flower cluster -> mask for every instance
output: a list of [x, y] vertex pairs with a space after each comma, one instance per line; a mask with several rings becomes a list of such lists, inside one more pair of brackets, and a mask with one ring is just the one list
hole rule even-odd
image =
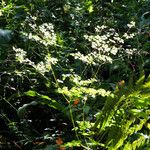
[[15, 54], [16, 60], [20, 62], [21, 63], [26, 62], [26, 51], [22, 50], [24, 49], [18, 48], [13, 47], [13, 49], [16, 53]]
[[83, 62], [89, 64], [95, 65], [95, 67], [98, 63], [109, 62], [111, 63], [112, 62], [112, 58], [103, 54], [98, 53], [95, 51], [93, 52], [92, 52], [86, 55], [84, 55], [79, 52], [75, 53], [71, 53], [70, 55], [74, 56], [75, 59], [79, 59]]
[[55, 45], [56, 45], [56, 41], [57, 37], [54, 31], [54, 27], [53, 24], [49, 23], [43, 23], [42, 25], [38, 26], [35, 24], [29, 23], [29, 25], [33, 30], [33, 31], [37, 33], [35, 34], [30, 32], [29, 34], [25, 33], [22, 33], [23, 35], [29, 39], [36, 41], [44, 45], [44, 46]]
[[51, 57], [51, 56], [49, 53], [47, 56], [46, 54], [44, 61], [39, 62], [38, 64], [34, 66], [36, 70], [40, 72], [42, 74], [43, 74], [50, 71], [52, 69], [51, 66], [52, 65], [53, 65], [57, 64], [58, 60], [57, 58]]
[[56, 34], [54, 32], [54, 26], [50, 23], [45, 23], [40, 26], [39, 27], [40, 30], [44, 36], [43, 39], [43, 43], [45, 46], [50, 45], [55, 45], [56, 43]]
[[[86, 35], [84, 36], [86, 40], [87, 39], [90, 43], [91, 41], [91, 46], [94, 50], [98, 51], [98, 53], [102, 54], [111, 55], [109, 54], [116, 55], [121, 46], [124, 42], [125, 41], [121, 38], [120, 38], [118, 33], [112, 28], [111, 28], [107, 30], [107, 28], [107, 26], [101, 26], [103, 27], [97, 26], [95, 29], [97, 33], [100, 33], [96, 35]], [[106, 30], [104, 33], [105, 34], [101, 34], [101, 32], [104, 30]]]
[[126, 39], [131, 39], [135, 37], [137, 35], [134, 33], [128, 34], [126, 33], [122, 36]]
[[91, 43], [91, 48], [92, 48], [91, 52], [86, 55], [81, 54], [80, 52], [70, 54], [76, 59], [79, 59], [83, 61], [85, 63], [89, 64], [96, 65], [100, 63], [104, 63], [107, 62], [112, 63], [112, 56], [117, 54], [120, 49], [122, 48], [122, 43], [123, 45], [124, 41], [119, 35], [113, 28], [107, 29], [109, 27], [102, 25], [104, 26], [98, 26], [95, 28], [96, 34], [97, 35], [83, 35], [85, 36], [83, 37]]
[[132, 28], [135, 27], [135, 23], [136, 22], [132, 21], [128, 24], [127, 23], [128, 28]]
[[18, 62], [21, 63], [27, 64], [33, 67], [39, 72], [42, 74], [46, 73], [44, 72], [49, 72], [51, 69], [51, 65], [53, 65], [57, 64], [58, 60], [57, 58], [51, 57], [51, 55], [49, 54], [46, 55], [44, 59], [44, 61], [42, 61], [37, 64], [36, 64], [32, 61], [27, 58], [27, 52], [20, 48], [17, 48], [13, 47], [13, 49], [15, 52], [15, 57]]

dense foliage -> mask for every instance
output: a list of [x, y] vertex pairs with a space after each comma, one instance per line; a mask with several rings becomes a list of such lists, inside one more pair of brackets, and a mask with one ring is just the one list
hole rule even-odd
[[147, 0], [125, 0], [121, 1], [113, 0], [42, 0], [2, 0], [0, 3], [0, 100], [0, 149], [22, 149], [65, 150], [76, 149], [94, 150], [98, 149], [103, 150], [147, 150], [150, 146], [150, 80], [149, 76], [150, 72], [150, 2]]

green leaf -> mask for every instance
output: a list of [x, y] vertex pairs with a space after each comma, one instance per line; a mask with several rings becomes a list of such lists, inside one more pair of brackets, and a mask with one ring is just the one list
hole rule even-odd
[[75, 146], [80, 147], [81, 145], [81, 141], [78, 141], [74, 140], [70, 142], [68, 142], [63, 146], [68, 147], [74, 147]]
[[38, 98], [38, 102], [42, 103], [43, 104], [47, 104], [48, 106], [58, 110], [62, 111], [66, 108], [65, 107], [55, 100], [51, 99], [50, 97], [46, 95], [42, 95], [38, 93], [35, 91], [30, 90], [26, 92], [25, 91], [25, 95], [33, 97], [37, 97]]
[[83, 107], [83, 112], [87, 114], [89, 113], [90, 107], [86, 105]]
[[59, 103], [55, 100], [49, 99], [51, 98], [46, 98], [42, 96], [41, 98], [42, 98], [41, 104], [42, 103], [43, 104], [47, 104], [48, 106], [58, 110], [63, 111], [65, 110], [65, 107]]
[[149, 98], [140, 98], [142, 99], [137, 99], [139, 100], [135, 101], [135, 106], [138, 108], [143, 108], [143, 109], [148, 107], [149, 104], [150, 106], [150, 102]]
[[0, 44], [7, 44], [11, 41], [13, 34], [14, 33], [10, 30], [6, 30], [0, 29]]
[[54, 150], [58, 149], [57, 145], [47, 145], [45, 149], [44, 147], [44, 150]]
[[38, 104], [38, 102], [34, 101], [31, 102], [23, 105], [24, 106], [19, 107], [19, 110], [18, 108], [17, 113], [20, 118], [24, 118], [26, 111], [28, 106], [34, 106]]
[[93, 8], [93, 4], [91, 0], [89, 0], [86, 2], [86, 6], [89, 13], [92, 13], [94, 11]]
[[36, 91], [29, 90], [28, 92], [25, 92], [25, 95], [29, 96], [34, 97], [38, 95]]

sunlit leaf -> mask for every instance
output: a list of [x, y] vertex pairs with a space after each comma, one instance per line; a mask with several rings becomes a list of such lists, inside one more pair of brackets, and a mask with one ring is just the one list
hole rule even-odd
[[29, 96], [34, 97], [38, 95], [36, 91], [29, 90], [28, 92], [25, 92], [25, 95]]
[[65, 147], [74, 147], [75, 146], [80, 147], [81, 145], [81, 141], [77, 140], [79, 141], [74, 140], [70, 142], [67, 142], [65, 145], [64, 143]]

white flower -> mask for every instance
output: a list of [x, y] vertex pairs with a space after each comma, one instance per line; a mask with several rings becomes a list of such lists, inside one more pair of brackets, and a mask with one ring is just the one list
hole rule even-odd
[[26, 51], [22, 50], [24, 49], [18, 48], [13, 47], [13, 50], [16, 52], [15, 57], [16, 55], [16, 60], [20, 62], [21, 63], [25, 62], [26, 56]]
[[136, 22], [132, 21], [128, 24], [126, 25], [130, 28], [135, 27], [135, 23]]

